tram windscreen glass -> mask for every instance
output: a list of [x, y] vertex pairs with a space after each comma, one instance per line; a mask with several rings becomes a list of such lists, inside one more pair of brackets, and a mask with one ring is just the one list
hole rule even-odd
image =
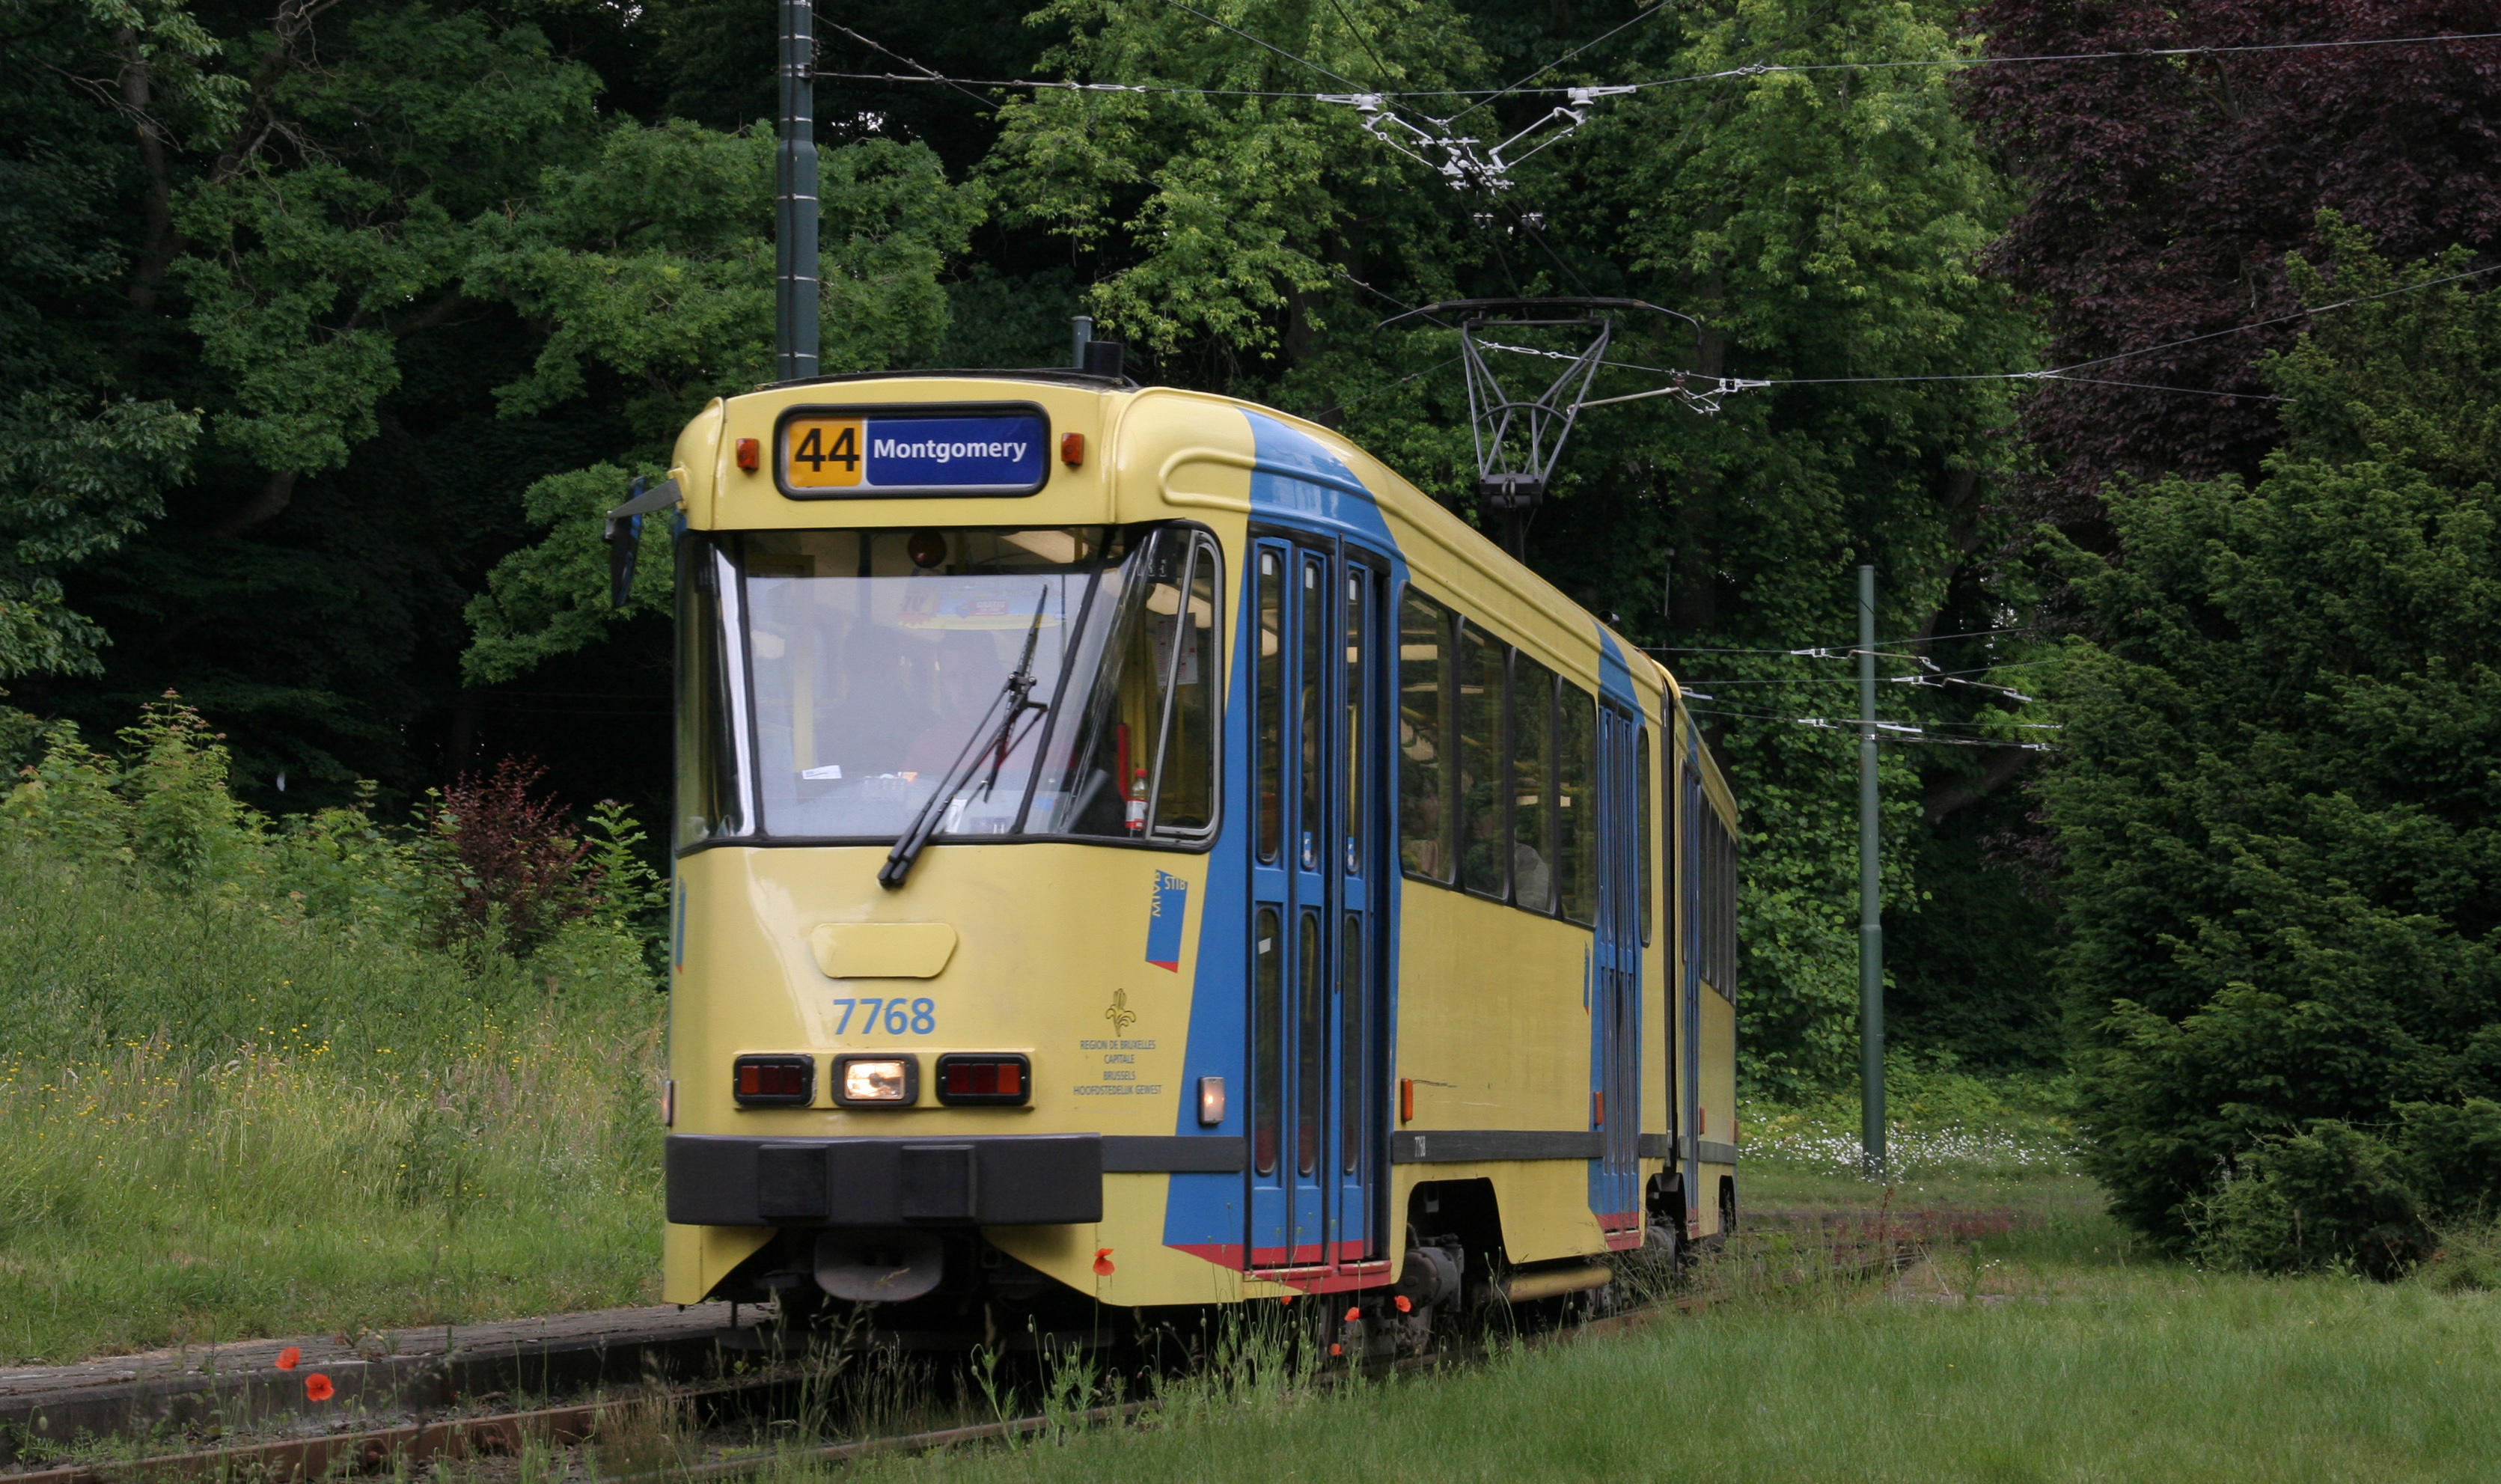
[[[743, 577], [743, 616], [752, 713], [752, 764], [762, 834], [808, 837], [893, 837], [903, 832], [958, 762], [974, 763], [938, 823], [940, 834], [1001, 834], [1012, 830], [1024, 801], [1049, 707], [1072, 663], [1088, 658], [1086, 599], [1105, 568], [1117, 569], [1117, 537], [1096, 527], [1015, 530], [825, 530], [747, 532], [725, 541]], [[1037, 708], [1002, 730], [1008, 679], [1028, 659]]]
[[[1184, 528], [1052, 528], [750, 531], [688, 543], [709, 582], [687, 611], [715, 633], [740, 641], [717, 660], [704, 645], [681, 658], [683, 714], [738, 718], [726, 736], [696, 752], [721, 765], [693, 768], [682, 784], [683, 845], [709, 834], [890, 841], [908, 829], [950, 774], [958, 782], [938, 807], [936, 837], [1055, 834], [1137, 835], [1143, 815], [1158, 836], [1214, 827], [1218, 552], [1211, 536]], [[1007, 717], [1020, 666], [1030, 673], [1026, 710]]]

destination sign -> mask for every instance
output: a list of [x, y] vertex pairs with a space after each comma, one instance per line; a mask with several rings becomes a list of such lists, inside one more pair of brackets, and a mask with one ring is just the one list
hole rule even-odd
[[784, 421], [781, 438], [781, 471], [786, 491], [813, 497], [934, 494], [1024, 495], [1040, 489], [1048, 475], [1049, 423], [1042, 413], [1019, 411], [991, 414], [948, 416], [797, 414]]

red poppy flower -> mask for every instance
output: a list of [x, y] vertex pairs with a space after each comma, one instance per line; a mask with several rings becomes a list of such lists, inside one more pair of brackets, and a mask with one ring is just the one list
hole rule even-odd
[[1342, 1344], [1332, 1343], [1330, 1347], [1330, 1354], [1334, 1357], [1340, 1356], [1344, 1353]]
[[293, 1370], [301, 1361], [300, 1347], [288, 1346], [281, 1351], [275, 1362], [277, 1368], [283, 1370]]
[[306, 1376], [305, 1387], [307, 1398], [314, 1402], [329, 1400], [335, 1394], [334, 1384], [327, 1375], [316, 1372]]
[[1360, 1307], [1351, 1307], [1346, 1311], [1345, 1318], [1346, 1323], [1354, 1323], [1360, 1320]]
[[1412, 1312], [1413, 1305], [1409, 1298], [1403, 1295], [1395, 1297], [1394, 1300], [1397, 1310], [1402, 1313]]
[[1097, 1250], [1092, 1266], [1093, 1272], [1098, 1276], [1111, 1276], [1115, 1270], [1111, 1258], [1114, 1249], [1105, 1248]]

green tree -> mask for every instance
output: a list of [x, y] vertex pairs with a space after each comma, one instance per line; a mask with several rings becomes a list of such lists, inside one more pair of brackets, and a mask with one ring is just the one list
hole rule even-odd
[[[709, 398], [770, 375], [770, 140], [753, 127], [710, 127], [618, 109], [609, 96], [663, 52], [668, 20], [560, 5], [280, 6], [262, 14], [215, 0], [37, 0], [7, 15], [48, 65], [0, 84], [0, 112], [30, 128], [0, 151], [16, 190], [0, 206], [0, 677], [35, 672], [20, 701], [104, 726], [176, 685], [233, 737], [237, 787], [274, 803], [280, 776], [341, 803], [358, 775], [391, 779], [402, 797], [426, 782], [410, 725], [460, 684], [463, 610], [478, 598], [485, 676], [507, 676], [612, 633], [580, 528], [625, 489], [587, 490], [587, 471], [661, 466], [677, 428]], [[918, 144], [870, 137], [826, 152], [825, 336], [829, 370], [926, 361], [947, 337], [945, 278], [983, 209]], [[652, 560], [650, 596], [665, 606], [668, 562]], [[94, 658], [108, 632], [117, 651], [110, 674]]]
[[130, 317], [165, 202], [150, 191], [137, 203], [148, 236], [135, 243], [126, 236], [128, 198], [142, 161], [230, 125], [239, 89], [212, 69], [218, 44], [183, 6], [163, 0], [57, 0], [0, 11], [0, 34], [17, 64], [0, 97], [0, 678], [99, 671], [106, 633], [65, 602], [61, 575], [82, 561], [109, 553], [163, 513], [163, 492], [186, 478], [199, 419], [166, 398], [137, 396]]
[[[1556, 98], [1524, 93], [1469, 105], [1550, 62], [1541, 86], [1721, 72], [1748, 63], [1876, 63], [1951, 51], [1951, 14], [1942, 6], [1752, 0], [1714, 10], [1661, 8], [1603, 51], [1573, 53], [1639, 10], [1575, 20], [1541, 6], [1259, 0], [1206, 12], [1062, 0], [1036, 17], [1067, 33], [1044, 63], [1083, 82], [1179, 84], [1208, 93], [1044, 92], [1006, 104], [989, 167], [1005, 219], [1056, 234], [1077, 253], [1103, 325], [1141, 344], [1154, 375], [1256, 396], [1332, 423], [1464, 514], [1474, 514], [1474, 467], [1451, 333], [1417, 320], [1376, 335], [1374, 321], [1429, 300], [1459, 296], [1598, 294], [1640, 298], [1683, 313], [1628, 321], [1595, 395], [1657, 389], [1663, 367], [1753, 378], [1886, 378], [2029, 365], [2030, 321], [1974, 264], [2014, 205], [1932, 69], [1776, 74], [1613, 98], [1497, 190], [1464, 189], [1365, 132], [1354, 108], [1274, 93], [1401, 91], [1410, 118], [1460, 115], [1455, 131], [1499, 140], [1551, 110]], [[2012, 417], [2008, 385], [1868, 383], [1737, 394], [1706, 417], [1665, 398], [1585, 413], [1527, 546], [1530, 563], [1639, 638], [1712, 653], [1672, 657], [1714, 699], [1703, 707], [1748, 808], [1744, 1031], [1751, 1076], [1792, 1090], [1832, 1080], [1855, 1063], [1854, 765], [1848, 742], [1793, 719], [1847, 712], [1846, 663], [1717, 652], [1848, 644], [1854, 631], [1852, 563], [1881, 564], [1887, 636], [1999, 628], [2029, 600], [2023, 573], [1995, 559], [2009, 528], [1989, 500], [1995, 435]], [[1901, 841], [2003, 788], [2027, 753], [1979, 746], [1908, 750], [1888, 761], [1888, 894], [1896, 910], [1917, 904]], [[2011, 738], [1991, 710], [1932, 691], [1888, 687], [1888, 718], [1936, 719], [1967, 743]], [[1967, 674], [2020, 656], [2018, 646], [1983, 639], [1933, 652]], [[1657, 612], [1671, 573], [1677, 613]]]
[[[2063, 753], [2045, 784], [2048, 814], [2064, 853], [2067, 945], [2059, 971], [2082, 1035], [2078, 1098], [2092, 1168], [2131, 1225], [2175, 1243], [2188, 1240], [2199, 1200], [2251, 1150], [2335, 1120], [2366, 1128], [2390, 1124], [2401, 1105], [2501, 1093], [2501, 923], [2491, 886], [2501, 871], [2501, 491], [2488, 429], [2501, 376], [2501, 296], [2454, 286], [2403, 292], [2326, 316], [2266, 372], [2286, 402], [2286, 441], [2258, 483], [2165, 481], [2111, 492], [2118, 550], [2107, 562], [2067, 548], [2077, 600], [2094, 643], [2073, 642], [2057, 689]], [[2460, 270], [2460, 256], [2394, 270], [2374, 257], [2363, 236], [2330, 220], [2333, 276], [2293, 260], [2293, 278], [2309, 303], [2406, 289]]]

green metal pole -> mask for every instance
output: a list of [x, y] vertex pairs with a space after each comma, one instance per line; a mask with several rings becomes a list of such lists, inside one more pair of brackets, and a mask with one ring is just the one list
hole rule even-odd
[[812, 0], [781, 0], [779, 147], [777, 152], [777, 377], [785, 381], [816, 377], [819, 367], [818, 250], [818, 158], [814, 137]]
[[1876, 575], [1874, 565], [1858, 567], [1859, 644], [1858, 648], [1861, 713], [1860, 768], [1860, 989], [1862, 1028], [1862, 1143], [1866, 1173], [1880, 1178], [1886, 1170], [1880, 846], [1880, 805], [1876, 714]]

